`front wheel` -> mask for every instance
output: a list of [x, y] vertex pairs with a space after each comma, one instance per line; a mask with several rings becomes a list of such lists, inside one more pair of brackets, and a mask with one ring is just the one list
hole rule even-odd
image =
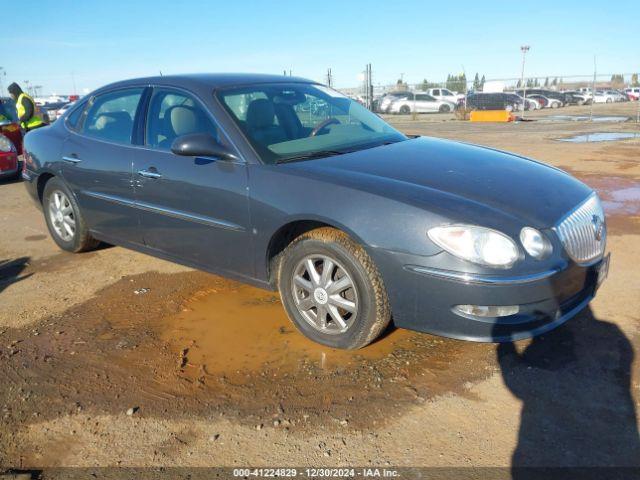
[[60, 248], [70, 252], [83, 252], [94, 248], [100, 243], [91, 237], [83, 217], [72, 193], [65, 183], [54, 176], [45, 185], [43, 197], [43, 209], [48, 229], [53, 239]]
[[328, 227], [310, 231], [295, 239], [283, 252], [278, 272], [278, 285], [283, 304], [291, 320], [302, 333], [313, 341], [335, 348], [354, 349], [364, 347], [378, 337], [390, 321], [390, 309], [385, 288], [375, 265], [364, 249], [342, 232]]
[[439, 112], [442, 113], [446, 113], [450, 112], [451, 109], [450, 109], [449, 105], [441, 105], [439, 108]]
[[411, 109], [409, 106], [405, 105], [404, 105], [400, 107], [399, 112], [401, 114], [402, 114], [406, 115], [411, 113]]

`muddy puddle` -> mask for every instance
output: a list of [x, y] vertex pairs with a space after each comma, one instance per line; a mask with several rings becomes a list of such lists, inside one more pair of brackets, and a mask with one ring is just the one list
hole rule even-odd
[[[161, 274], [153, 272], [124, 278], [99, 292], [93, 299], [24, 329], [0, 329], [0, 376], [8, 387], [0, 390], [3, 430], [14, 431], [24, 425], [66, 415], [126, 415], [127, 409], [136, 408], [136, 416], [174, 419], [223, 417], [258, 428], [336, 428], [373, 429], [440, 394], [470, 395], [469, 386], [495, 373], [495, 346], [451, 340], [402, 330], [389, 330], [382, 339], [359, 351], [339, 351], [310, 342], [289, 323], [277, 295], [199, 272]], [[19, 444], [11, 445], [11, 437], [0, 441], [0, 447], [19, 452]]]
[[161, 337], [166, 341], [182, 346], [189, 365], [203, 366], [209, 373], [257, 372], [266, 368], [289, 372], [297, 370], [302, 364], [313, 365], [325, 371], [345, 368], [365, 360], [379, 360], [393, 353], [396, 349], [406, 347], [421, 334], [397, 329], [387, 332], [384, 338], [365, 348], [355, 352], [332, 349], [312, 342], [298, 332], [289, 320], [276, 293], [238, 284], [232, 284], [228, 288], [202, 290], [188, 300], [180, 314], [166, 319], [162, 324], [163, 331]]
[[571, 121], [582, 122], [591, 121], [601, 123], [616, 123], [625, 122], [631, 119], [627, 116], [613, 116], [595, 115], [591, 117], [587, 115], [553, 115], [551, 116], [543, 117], [535, 120], [542, 121]]
[[[575, 176], [595, 190], [600, 197], [606, 214], [609, 232], [615, 234], [640, 234], [640, 181], [628, 177], [614, 176], [602, 176], [578, 174], [573, 173]], [[570, 171], [566, 166], [565, 170]]]
[[591, 133], [556, 139], [558, 141], [572, 143], [583, 143], [604, 142], [617, 141], [631, 139], [640, 138], [640, 133], [620, 132], [597, 132], [595, 133]]

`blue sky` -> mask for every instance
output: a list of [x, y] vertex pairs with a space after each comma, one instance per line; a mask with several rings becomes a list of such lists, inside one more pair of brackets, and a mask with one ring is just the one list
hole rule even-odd
[[365, 63], [372, 63], [374, 83], [392, 83], [403, 73], [406, 82], [441, 81], [450, 73], [461, 73], [463, 66], [469, 78], [477, 72], [491, 78], [512, 78], [520, 76], [521, 44], [532, 45], [527, 58], [527, 74], [542, 76], [592, 74], [594, 53], [597, 57], [599, 73], [640, 71], [638, 2], [625, 0], [611, 4], [582, 0], [519, 2], [462, 1], [452, 2], [345, 0], [340, 1], [238, 0], [211, 1], [117, 0], [101, 1], [23, 0], [18, 7], [3, 11], [7, 17], [0, 32], [0, 65], [7, 73], [2, 79], [5, 86], [12, 80], [45, 86], [43, 92], [71, 93], [74, 79], [78, 93], [123, 78], [164, 73], [235, 71], [280, 73], [291, 69], [294, 75], [320, 80], [331, 66], [336, 87], [356, 86]]

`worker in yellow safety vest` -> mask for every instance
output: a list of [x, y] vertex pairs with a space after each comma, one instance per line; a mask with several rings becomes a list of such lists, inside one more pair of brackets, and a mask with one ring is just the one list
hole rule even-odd
[[35, 102], [29, 95], [23, 92], [20, 86], [16, 83], [13, 83], [7, 88], [12, 98], [16, 103], [16, 108], [19, 120], [22, 127], [25, 131], [29, 131], [44, 126], [45, 124], [41, 117], [37, 114]]

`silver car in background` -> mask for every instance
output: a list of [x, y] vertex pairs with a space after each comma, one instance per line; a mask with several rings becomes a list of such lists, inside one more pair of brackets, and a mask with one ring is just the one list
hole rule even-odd
[[455, 103], [444, 100], [439, 100], [426, 93], [413, 93], [409, 92], [403, 97], [399, 98], [391, 103], [387, 110], [388, 113], [410, 114], [411, 113], [445, 113], [454, 111], [455, 107]]

